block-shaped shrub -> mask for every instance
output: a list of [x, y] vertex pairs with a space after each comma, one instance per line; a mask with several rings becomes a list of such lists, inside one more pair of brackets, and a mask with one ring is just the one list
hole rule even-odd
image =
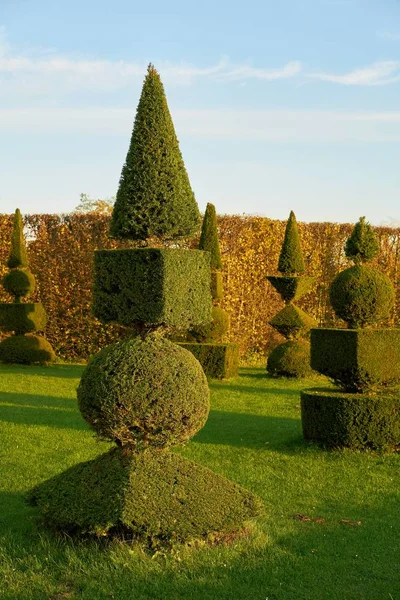
[[299, 299], [310, 291], [315, 280], [315, 277], [303, 276], [304, 275], [297, 276], [295, 275], [291, 276], [268, 276], [266, 277], [271, 284], [281, 296], [284, 301], [288, 303]]
[[319, 326], [318, 325], [317, 321], [302, 310], [293, 304], [288, 304], [278, 313], [272, 318], [269, 322], [276, 330], [288, 339], [294, 339], [305, 336], [311, 328]]
[[90, 533], [103, 536], [108, 535], [126, 533], [153, 544], [158, 540], [185, 541], [189, 539], [205, 537], [211, 532], [228, 533], [238, 531], [246, 521], [263, 513], [265, 508], [258, 497], [210, 470], [177, 454], [164, 451], [129, 452], [126, 448], [115, 448], [93, 460], [75, 465], [64, 472], [38, 485], [30, 494], [30, 503], [38, 506], [43, 518], [54, 527], [70, 533]]
[[93, 313], [103, 322], [117, 322], [126, 326], [131, 326], [138, 322], [150, 324], [172, 326], [181, 329], [188, 329], [194, 325], [211, 322], [210, 257], [208, 252], [195, 250], [160, 248], [135, 248], [137, 249], [103, 250], [95, 252], [95, 271]]
[[301, 392], [301, 408], [303, 435], [306, 440], [314, 442], [326, 447], [349, 447], [354, 449], [373, 448], [389, 449], [400, 443], [400, 400], [397, 393], [388, 393], [376, 395], [370, 394], [353, 394], [327, 389], [309, 389]]
[[312, 374], [312, 370], [310, 364], [310, 344], [304, 340], [300, 339], [298, 340], [291, 340], [283, 343], [274, 348], [268, 357], [266, 370], [273, 376], [282, 377], [292, 377], [299, 378], [306, 377]]
[[360, 391], [384, 384], [388, 385], [395, 384], [400, 381], [400, 329], [311, 329], [311, 366], [318, 372], [331, 378], [340, 386], [349, 391]]
[[197, 359], [200, 363], [207, 377], [218, 379], [225, 379], [234, 377], [238, 374], [239, 362], [239, 346], [235, 344], [211, 343], [180, 343], [180, 345], [190, 351]]
[[44, 330], [47, 321], [46, 312], [42, 304], [43, 303], [0, 303], [0, 328], [4, 331], [13, 331], [18, 334], [28, 333], [35, 331], [40, 331]]
[[14, 335], [4, 339], [0, 344], [0, 362], [12, 364], [44, 364], [55, 361], [56, 357], [53, 349], [51, 345], [44, 337], [35, 335]]

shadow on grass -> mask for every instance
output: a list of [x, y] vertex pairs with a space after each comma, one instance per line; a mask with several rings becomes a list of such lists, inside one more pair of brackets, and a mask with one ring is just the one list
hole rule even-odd
[[[233, 391], [242, 392], [245, 394], [257, 394], [258, 396], [262, 396], [267, 394], [297, 397], [300, 399], [300, 394], [301, 388], [292, 389], [290, 388], [267, 388], [260, 386], [248, 386], [240, 384], [232, 384], [224, 386], [224, 384], [222, 383], [217, 384], [214, 380], [209, 383], [210, 390], [219, 391], [224, 391], [224, 393], [229, 393], [229, 391]], [[306, 389], [311, 386], [306, 386], [301, 389]]]
[[5, 375], [24, 375], [46, 377], [57, 377], [67, 379], [80, 379], [80, 378], [86, 365], [52, 364], [47, 366], [39, 365], [14, 365], [0, 364], [0, 374]]
[[36, 395], [30, 395], [4, 392], [0, 392], [0, 421], [18, 424], [22, 424], [55, 427], [58, 428], [89, 429], [80, 413], [77, 409], [76, 399]]
[[302, 438], [301, 423], [299, 419], [275, 417], [245, 413], [238, 413], [212, 410], [205, 426], [193, 439], [196, 443], [219, 444], [237, 447], [257, 448], [295, 451], [301, 448], [306, 449], [307, 447]]

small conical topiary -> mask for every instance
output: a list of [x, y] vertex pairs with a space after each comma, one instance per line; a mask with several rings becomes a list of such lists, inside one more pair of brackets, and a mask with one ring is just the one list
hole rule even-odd
[[292, 274], [296, 273], [301, 274], [305, 272], [305, 267], [301, 248], [300, 241], [295, 214], [291, 211], [286, 227], [284, 240], [278, 263], [278, 271], [285, 274]]
[[11, 240], [11, 247], [9, 259], [7, 265], [10, 268], [27, 267], [28, 265], [26, 246], [23, 231], [23, 223], [20, 211], [17, 207], [15, 212]]
[[120, 239], [145, 240], [153, 237], [169, 239], [190, 235], [198, 228], [200, 217], [199, 210], [192, 190], [179, 147], [161, 79], [154, 66], [150, 63], [138, 106], [129, 149], [122, 171], [110, 226], [110, 236]]
[[209, 251], [211, 254], [211, 270], [222, 270], [222, 265], [217, 228], [216, 212], [214, 204], [208, 203], [205, 212], [203, 221], [199, 245], [199, 249]]
[[365, 217], [360, 217], [345, 245], [345, 253], [347, 257], [352, 259], [357, 264], [366, 262], [373, 259], [379, 252], [379, 245], [374, 232], [370, 224], [366, 221]]

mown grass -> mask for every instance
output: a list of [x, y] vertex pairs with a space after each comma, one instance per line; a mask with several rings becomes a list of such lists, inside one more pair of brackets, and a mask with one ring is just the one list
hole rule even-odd
[[55, 600], [68, 599], [101, 600], [146, 600], [400, 600], [399, 554], [400, 550], [400, 483], [398, 454], [329, 452], [305, 445], [302, 440], [299, 405], [299, 389], [317, 382], [274, 380], [266, 377], [262, 368], [241, 369], [241, 376], [229, 382], [212, 383], [212, 410], [206, 426], [181, 452], [259, 494], [265, 501], [266, 515], [252, 526], [252, 535], [227, 546], [176, 547], [172, 551], [151, 555], [137, 545], [80, 541], [56, 537], [36, 523], [36, 510], [26, 505], [24, 495], [33, 485], [80, 461], [86, 460], [104, 451], [110, 445], [97, 442], [81, 417], [76, 405], [75, 392], [83, 366], [57, 365], [49, 368], [0, 366], [0, 599], [5, 600]]

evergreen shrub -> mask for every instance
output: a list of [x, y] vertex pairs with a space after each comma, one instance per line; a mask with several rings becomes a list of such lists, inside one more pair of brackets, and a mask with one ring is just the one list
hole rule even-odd
[[400, 382], [400, 329], [321, 329], [311, 329], [311, 367], [320, 373], [329, 377], [344, 389], [350, 391], [361, 391], [381, 385], [387, 386]]
[[217, 271], [213, 270], [215, 271], [211, 271], [211, 295], [214, 300], [221, 300], [223, 297], [223, 274], [221, 271]]
[[126, 326], [131, 326], [138, 322], [165, 325], [185, 329], [197, 324], [210, 322], [211, 315], [210, 268], [210, 255], [206, 252], [195, 250], [159, 248], [135, 248], [137, 249], [105, 250], [95, 252], [95, 273], [93, 307], [94, 314], [103, 322], [117, 322]]
[[189, 333], [198, 343], [206, 342], [210, 343], [215, 342], [220, 342], [227, 332], [228, 331], [230, 322], [228, 313], [225, 310], [218, 306], [213, 306], [211, 312], [212, 319], [211, 323], [197, 326], [189, 331]]
[[238, 375], [239, 351], [239, 347], [237, 344], [223, 343], [186, 343], [179, 343], [179, 345], [191, 352], [200, 363], [207, 377], [215, 379], [226, 379], [234, 377]]
[[353, 259], [356, 264], [357, 264], [371, 260], [379, 254], [379, 245], [374, 232], [369, 223], [365, 221], [365, 217], [361, 217], [354, 227], [353, 231], [347, 240], [345, 246], [345, 253], [347, 257]]
[[337, 316], [347, 322], [350, 328], [364, 327], [378, 322], [388, 317], [394, 305], [395, 297], [394, 287], [388, 276], [370, 267], [363, 265], [356, 265], [339, 273], [332, 282], [330, 289], [330, 302]]
[[277, 291], [286, 303], [294, 301], [302, 297], [311, 290], [315, 281], [315, 277], [299, 276], [292, 275], [294, 276], [267, 276], [268, 280]]
[[17, 298], [25, 297], [33, 293], [35, 289], [35, 276], [26, 268], [16, 268], [8, 272], [3, 279], [3, 286], [6, 291]]
[[151, 334], [143, 340], [139, 337], [117, 342], [105, 348], [93, 358], [85, 370], [77, 391], [79, 407], [84, 418], [100, 437], [114, 441], [122, 445], [130, 445], [139, 449], [151, 445], [153, 449], [180, 444], [194, 435], [206, 422], [209, 410], [209, 391], [206, 378], [199, 363], [190, 352], [163, 338]]
[[373, 448], [388, 449], [400, 444], [400, 402], [398, 394], [350, 394], [336, 390], [323, 389], [301, 391], [301, 407], [303, 434], [305, 439], [327, 447], [349, 447], [354, 449]]
[[312, 374], [312, 370], [310, 364], [310, 344], [304, 340], [291, 340], [283, 343], [277, 346], [270, 354], [267, 361], [267, 370], [272, 376], [276, 376], [301, 378], [306, 377]]
[[295, 339], [306, 336], [310, 329], [318, 326], [317, 321], [302, 310], [293, 304], [289, 303], [278, 313], [270, 320], [270, 324], [280, 333], [288, 339]]
[[115, 448], [91, 461], [78, 464], [38, 486], [30, 494], [30, 504], [38, 505], [45, 520], [57, 528], [70, 533], [90, 533], [103, 536], [124, 532], [142, 538], [154, 545], [165, 540], [182, 541], [204, 537], [213, 532], [228, 533], [238, 530], [246, 520], [262, 514], [264, 510], [262, 502], [254, 495], [208, 469], [174, 453], [148, 450], [142, 453], [133, 453], [120, 448]]
[[153, 65], [149, 65], [138, 106], [129, 149], [123, 166], [110, 226], [110, 235], [118, 239], [145, 240], [152, 237], [163, 238], [172, 238], [191, 235], [199, 227], [200, 213], [189, 180], [182, 157], [160, 77]]
[[296, 218], [294, 213], [292, 210], [291, 212], [286, 226], [284, 239], [278, 263], [278, 271], [285, 274], [301, 274], [305, 272], [305, 267], [301, 247]]
[[45, 309], [41, 303], [0, 303], [0, 328], [4, 331], [13, 331], [18, 334], [28, 333], [35, 331], [41, 331], [45, 328], [47, 319]]
[[0, 362], [12, 364], [45, 364], [56, 361], [56, 357], [53, 349], [51, 345], [44, 337], [35, 335], [13, 335], [3, 340], [0, 345]]

